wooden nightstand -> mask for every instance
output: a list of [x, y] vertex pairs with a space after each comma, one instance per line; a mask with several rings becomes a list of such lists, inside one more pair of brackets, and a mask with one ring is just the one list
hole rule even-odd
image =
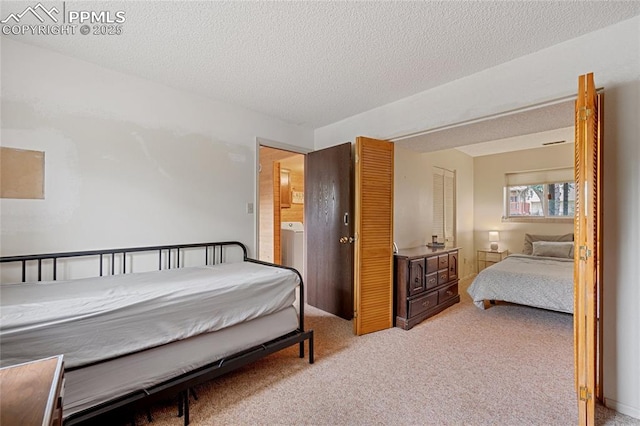
[[477, 252], [477, 262], [478, 272], [479, 272], [487, 267], [499, 262], [508, 256], [508, 250], [498, 250], [482, 249], [478, 249]]
[[0, 424], [5, 425], [46, 426], [62, 426], [62, 418], [63, 374], [64, 370], [63, 355], [56, 356], [0, 369], [0, 386], [2, 397], [0, 401]]

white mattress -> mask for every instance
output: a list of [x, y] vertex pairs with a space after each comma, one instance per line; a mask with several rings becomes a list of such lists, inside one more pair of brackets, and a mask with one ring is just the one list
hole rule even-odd
[[96, 405], [138, 390], [147, 389], [154, 385], [230, 355], [263, 343], [297, 329], [298, 325], [298, 317], [295, 308], [291, 307], [276, 313], [214, 332], [197, 336], [187, 339], [71, 371], [65, 372], [65, 388], [63, 404], [63, 417], [67, 417]]
[[149, 348], [204, 333], [218, 330], [276, 312], [292, 305], [295, 299], [295, 290], [300, 281], [298, 275], [289, 270], [246, 262], [224, 264], [74, 280], [37, 283], [9, 284], [0, 286], [1, 319], [0, 324], [0, 364], [4, 366], [64, 353], [65, 368], [72, 368]]

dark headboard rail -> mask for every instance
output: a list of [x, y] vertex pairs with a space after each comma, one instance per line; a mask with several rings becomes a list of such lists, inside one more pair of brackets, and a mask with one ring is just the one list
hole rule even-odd
[[0, 263], [7, 263], [20, 262], [22, 269], [22, 282], [26, 282], [27, 262], [37, 262], [38, 281], [42, 281], [42, 271], [43, 261], [52, 261], [52, 272], [53, 280], [57, 280], [57, 260], [77, 257], [100, 256], [99, 276], [104, 276], [103, 258], [110, 255], [111, 275], [115, 274], [115, 266], [116, 258], [120, 257], [122, 266], [121, 273], [126, 273], [126, 258], [127, 254], [158, 251], [158, 270], [163, 269], [163, 254], [166, 254], [165, 270], [172, 268], [171, 257], [174, 252], [174, 260], [173, 267], [180, 268], [180, 250], [195, 248], [205, 248], [205, 265], [224, 262], [224, 247], [235, 246], [241, 248], [243, 255], [243, 260], [249, 260], [247, 247], [243, 243], [236, 241], [226, 241], [222, 242], [213, 242], [138, 247], [68, 252], [10, 256], [0, 257]]

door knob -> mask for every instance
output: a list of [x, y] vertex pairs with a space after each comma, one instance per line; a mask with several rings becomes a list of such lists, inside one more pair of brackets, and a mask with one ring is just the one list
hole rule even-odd
[[351, 243], [355, 240], [353, 239], [355, 238], [351, 237], [344, 236], [340, 238], [339, 242], [343, 244]]

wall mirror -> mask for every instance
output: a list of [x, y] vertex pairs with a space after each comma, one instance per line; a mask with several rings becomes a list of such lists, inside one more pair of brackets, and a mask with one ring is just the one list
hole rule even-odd
[[291, 205], [291, 198], [290, 175], [290, 171], [287, 169], [281, 169], [280, 176], [280, 204], [281, 208], [289, 208]]

